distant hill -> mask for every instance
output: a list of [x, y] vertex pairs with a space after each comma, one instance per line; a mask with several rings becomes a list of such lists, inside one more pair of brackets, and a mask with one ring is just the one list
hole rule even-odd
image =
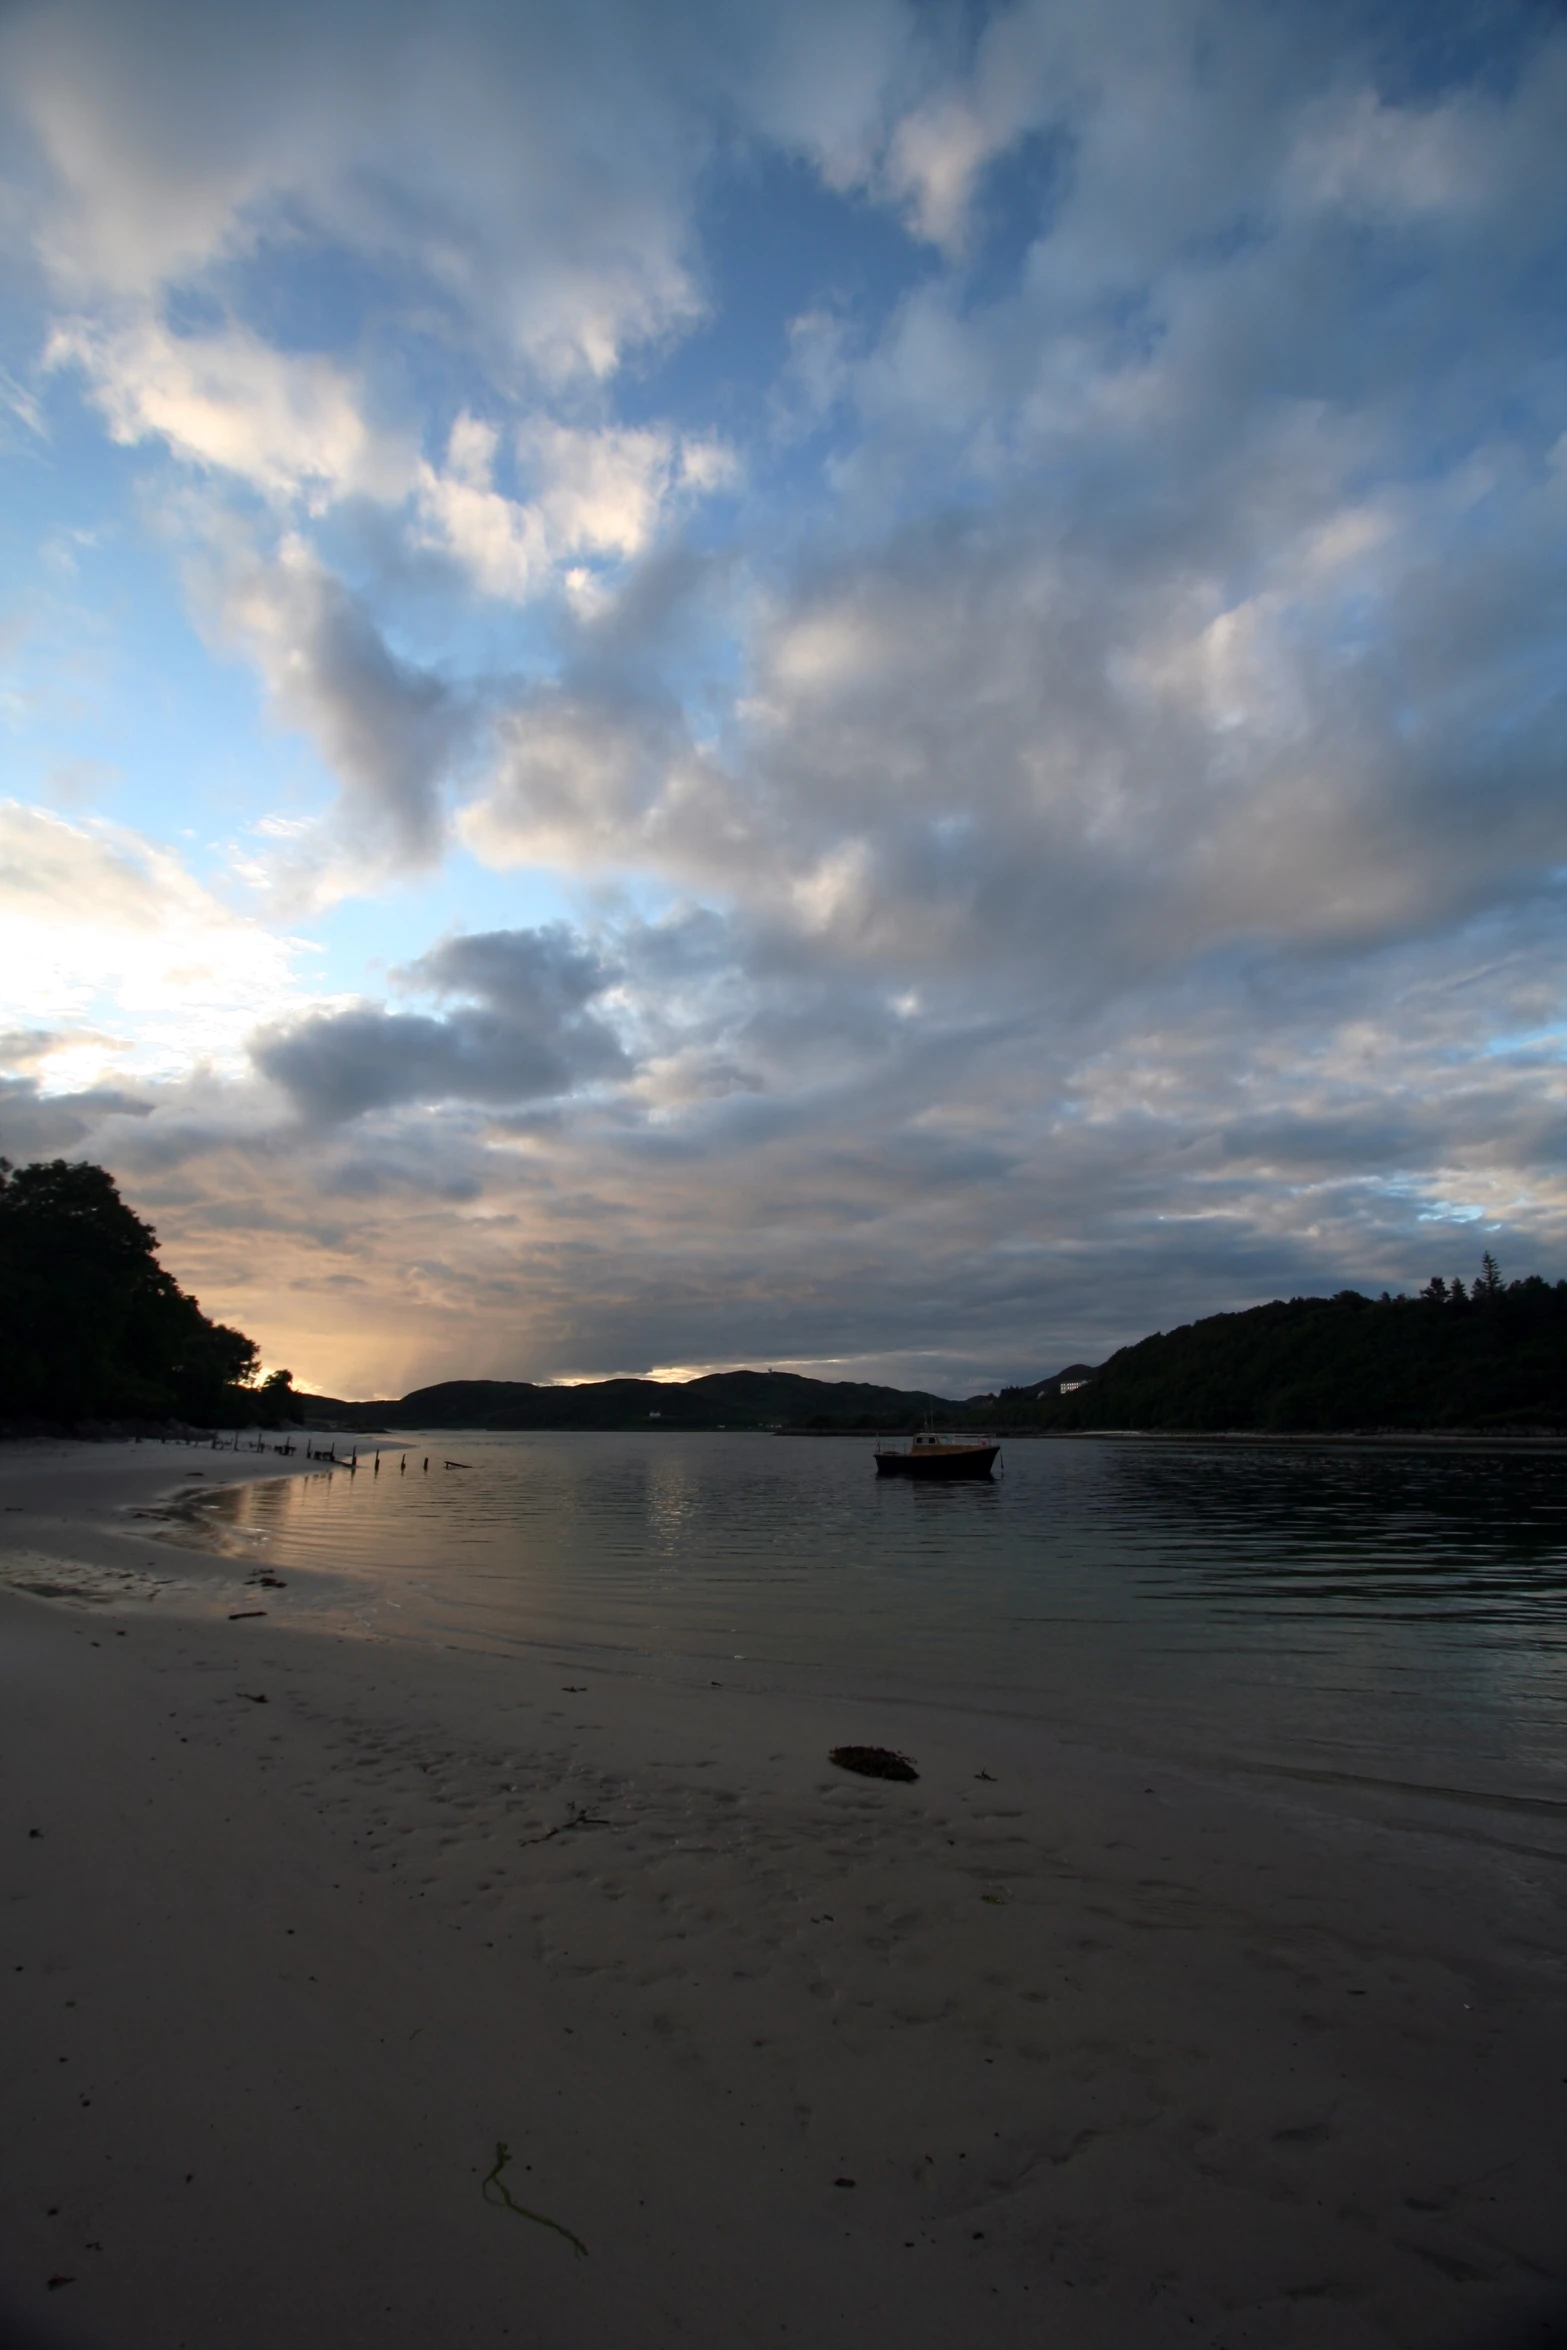
[[1503, 1286], [1493, 1269], [1472, 1291], [1435, 1282], [1417, 1298], [1370, 1298], [1349, 1290], [1331, 1298], [1299, 1298], [1208, 1318], [1143, 1340], [1112, 1355], [1087, 1385], [1071, 1395], [1015, 1390], [1000, 1398], [992, 1417], [1052, 1434], [1094, 1429], [1302, 1431], [1529, 1427], [1567, 1429], [1567, 1284], [1532, 1277]]
[[419, 1389], [395, 1401], [352, 1403], [317, 1396], [302, 1399], [311, 1417], [328, 1417], [350, 1428], [458, 1428], [504, 1430], [759, 1429], [781, 1426], [829, 1431], [842, 1427], [889, 1433], [922, 1426], [928, 1413], [939, 1425], [960, 1426], [968, 1407], [923, 1391], [906, 1391], [860, 1382], [825, 1382], [790, 1373], [738, 1370], [676, 1383], [626, 1378], [568, 1386], [481, 1380], [450, 1381]]

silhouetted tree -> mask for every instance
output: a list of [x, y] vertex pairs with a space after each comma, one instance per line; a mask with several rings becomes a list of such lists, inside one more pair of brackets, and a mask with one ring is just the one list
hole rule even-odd
[[15, 1169], [0, 1160], [0, 1415], [36, 1415], [67, 1422], [125, 1415], [233, 1421], [256, 1366], [257, 1346], [241, 1332], [210, 1321], [156, 1260], [156, 1232], [123, 1203], [111, 1175], [99, 1166], [56, 1159]]
[[303, 1416], [303, 1399], [293, 1391], [291, 1370], [279, 1368], [273, 1371], [261, 1382], [257, 1394], [264, 1407], [263, 1417], [267, 1419], [298, 1420]]

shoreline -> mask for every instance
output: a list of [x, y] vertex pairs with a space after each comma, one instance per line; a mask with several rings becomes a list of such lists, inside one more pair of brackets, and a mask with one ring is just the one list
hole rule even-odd
[[[983, 1432], [1001, 1442], [1121, 1442], [1248, 1445], [1267, 1447], [1325, 1446], [1370, 1449], [1430, 1448], [1505, 1450], [1567, 1450], [1567, 1432], [1541, 1432], [1466, 1430], [1290, 1431], [1087, 1428], [1066, 1430], [991, 1427]], [[776, 1434], [784, 1437], [868, 1441], [907, 1434], [902, 1430], [846, 1429], [819, 1430], [802, 1428], [775, 1430], [667, 1430], [646, 1433], [695, 1433]], [[486, 1430], [444, 1432], [449, 1433], [524, 1434], [531, 1433], [570, 1434], [587, 1430]], [[945, 1434], [969, 1434], [967, 1430], [947, 1429]], [[618, 1433], [643, 1433], [638, 1428]]]
[[1383, 1450], [1396, 1449], [1434, 1449], [1508, 1451], [1567, 1451], [1567, 1432], [1486, 1431], [1482, 1429], [1338, 1431], [1180, 1430], [1106, 1428], [1025, 1432], [1041, 1441], [1139, 1442], [1150, 1443], [1249, 1445], [1260, 1447], [1303, 1447]]
[[[0, 2339], [141, 2350], [527, 2342], [531, 2350], [788, 2342], [1039, 2345], [1469, 2345], [1562, 2309], [1567, 1807], [1483, 1805], [1437, 1790], [1344, 1788], [1083, 1749], [1014, 1718], [621, 1678], [544, 1653], [504, 1658], [347, 1638], [313, 1628], [298, 1571], [263, 1620], [220, 1611], [246, 1562], [179, 1551], [192, 1579], [156, 1603], [115, 1595], [155, 1549], [124, 1514], [182, 1481], [171, 1466], [60, 1447], [25, 1471], [0, 1450], [0, 1547], [73, 1563], [86, 1580], [68, 1597], [1, 1589], [7, 2142], [0, 2164]], [[911, 1751], [922, 1776], [908, 1788], [850, 1777], [825, 1761], [841, 1739]], [[225, 1454], [225, 1477], [305, 1472], [306, 1462]]]
[[[938, 1432], [953, 1435], [983, 1434], [1002, 1443], [1122, 1442], [1384, 1449], [1434, 1448], [1510, 1451], [1567, 1451], [1567, 1431], [1469, 1428], [1451, 1429], [1303, 1430], [1108, 1428], [1053, 1429], [1015, 1428], [989, 1423], [983, 1430], [950, 1428]], [[544, 1424], [533, 1426], [404, 1426], [357, 1429], [309, 1428], [311, 1434], [333, 1434], [356, 1441], [385, 1440], [387, 1449], [405, 1449], [417, 1441], [474, 1435], [576, 1437], [639, 1435], [655, 1440], [671, 1437], [724, 1435], [818, 1441], [887, 1442], [908, 1437], [908, 1428], [780, 1428], [680, 1425], [653, 1427], [630, 1421], [624, 1425], [587, 1428]]]

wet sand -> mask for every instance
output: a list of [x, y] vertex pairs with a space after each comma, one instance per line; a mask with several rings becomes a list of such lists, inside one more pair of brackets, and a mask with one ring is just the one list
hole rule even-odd
[[[1495, 2345], [1553, 2340], [1567, 2302], [1567, 1812], [1549, 1804], [1190, 1769], [1056, 1742], [1024, 1722], [624, 1679], [602, 1670], [367, 1643], [312, 1630], [300, 1579], [260, 1592], [241, 1563], [175, 1554], [124, 1513], [199, 1466], [207, 1478], [304, 1465], [127, 1447], [15, 1447], [0, 1455], [0, 1967], [5, 2129], [0, 2138], [0, 2340], [118, 2350], [424, 2350], [425, 2345], [918, 2345]], [[917, 1785], [857, 1780], [826, 1763], [840, 1740], [889, 1743], [918, 1759]]]

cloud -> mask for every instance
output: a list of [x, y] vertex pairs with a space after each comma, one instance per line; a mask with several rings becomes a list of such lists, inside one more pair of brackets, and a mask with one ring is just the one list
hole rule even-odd
[[102, 1135], [111, 1121], [148, 1118], [152, 1113], [151, 1103], [112, 1088], [96, 1087], [75, 1093], [64, 1091], [43, 1094], [33, 1080], [0, 1074], [0, 1151], [13, 1165], [48, 1158], [76, 1156], [89, 1136]]
[[683, 731], [676, 713], [627, 708], [550, 686], [520, 697], [498, 717], [496, 750], [479, 792], [462, 813], [462, 835], [480, 856], [499, 866], [536, 861], [591, 867], [638, 864], [647, 857], [646, 827], [667, 801], [672, 767], [683, 745]]
[[279, 720], [311, 735], [343, 790], [337, 823], [339, 842], [356, 840], [362, 883], [385, 866], [426, 861], [438, 851], [444, 819], [442, 794], [473, 727], [472, 706], [441, 677], [394, 655], [368, 609], [297, 534], [288, 534], [271, 558], [241, 541], [222, 548], [217, 567], [217, 599], [224, 633], [247, 650], [262, 673]]
[[10, 1071], [30, 1072], [37, 1064], [46, 1059], [62, 1040], [57, 1032], [28, 1028], [0, 1032], [0, 1067]]
[[[0, 804], [0, 1018], [27, 1025], [46, 1018], [57, 1028], [38, 1064], [39, 1046], [28, 1051], [47, 1076], [57, 1062], [80, 1073], [84, 1054], [93, 1067], [130, 1064], [146, 1072], [185, 1067], [195, 1058], [229, 1056], [258, 1015], [293, 995], [297, 944], [232, 911], [188, 872], [173, 852], [102, 819], [76, 824], [36, 808], [5, 801]], [[77, 1035], [83, 1025], [102, 1034]]]
[[628, 1075], [631, 1062], [610, 1025], [585, 1007], [611, 984], [612, 974], [562, 925], [540, 930], [496, 933], [452, 939], [426, 956], [406, 974], [410, 984], [442, 996], [467, 998], [443, 1016], [390, 1012], [375, 1004], [316, 1014], [284, 1027], [263, 1031], [251, 1042], [252, 1057], [261, 1073], [282, 1088], [302, 1115], [318, 1121], [342, 1121], [405, 1103], [459, 1102], [510, 1106], [561, 1097], [583, 1086]]
[[392, 434], [378, 433], [365, 421], [365, 390], [322, 354], [278, 352], [242, 326], [232, 324], [219, 334], [177, 335], [155, 317], [145, 314], [132, 323], [107, 329], [82, 319], [62, 323], [53, 331], [45, 359], [51, 368], [75, 364], [86, 374], [116, 440], [127, 445], [160, 438], [175, 455], [195, 465], [234, 475], [270, 495], [315, 501], [362, 492], [395, 499], [411, 484], [412, 455]]
[[452, 426], [445, 469], [422, 468], [417, 507], [428, 543], [442, 547], [468, 569], [484, 594], [522, 601], [546, 588], [562, 570], [579, 606], [591, 609], [592, 565], [630, 562], [646, 551], [678, 502], [726, 485], [734, 475], [733, 456], [713, 439], [682, 440], [665, 428], [583, 428], [537, 417], [517, 432], [514, 455], [531, 493], [515, 500], [495, 489], [493, 474], [499, 435], [494, 427], [464, 413]]
[[[1251, 471], [1272, 490], [1270, 543], [1232, 551], [1193, 542], [1181, 567], [1166, 559], [1167, 514], [1105, 563], [1039, 501], [1018, 501], [1009, 515], [907, 530], [770, 603], [752, 640], [749, 691], [715, 746], [698, 747], [678, 715], [608, 681], [535, 690], [502, 718], [494, 760], [462, 820], [464, 837], [486, 859], [655, 870], [676, 887], [717, 892], [898, 986], [941, 978], [982, 991], [1022, 968], [1078, 1004], [1240, 944], [1357, 952], [1530, 890], [1567, 852], [1554, 778], [1567, 745], [1567, 711], [1549, 685], [1558, 551], [1536, 472], [1335, 502], [1312, 477], [1350, 464], [1283, 421]], [[1533, 666], [1541, 693], [1522, 723], [1515, 680]], [[1488, 542], [1485, 561], [1456, 559], [1471, 534]]]
[[[231, 15], [220, 24], [177, 0], [62, 0], [11, 13], [0, 53], [13, 106], [34, 140], [43, 165], [30, 192], [36, 246], [62, 296], [149, 302], [163, 287], [242, 266], [308, 232], [378, 265], [415, 269], [433, 311], [460, 334], [509, 353], [549, 380], [605, 376], [628, 348], [693, 317], [700, 305], [685, 257], [685, 196], [708, 145], [681, 120], [669, 82], [689, 58], [674, 26], [655, 29], [629, 8], [607, 33], [597, 21], [473, 11], [447, 19], [436, 42], [415, 15], [398, 22], [352, 0], [327, 11], [283, 0], [263, 26]], [[628, 108], [640, 117], [636, 136], [623, 134]]]

